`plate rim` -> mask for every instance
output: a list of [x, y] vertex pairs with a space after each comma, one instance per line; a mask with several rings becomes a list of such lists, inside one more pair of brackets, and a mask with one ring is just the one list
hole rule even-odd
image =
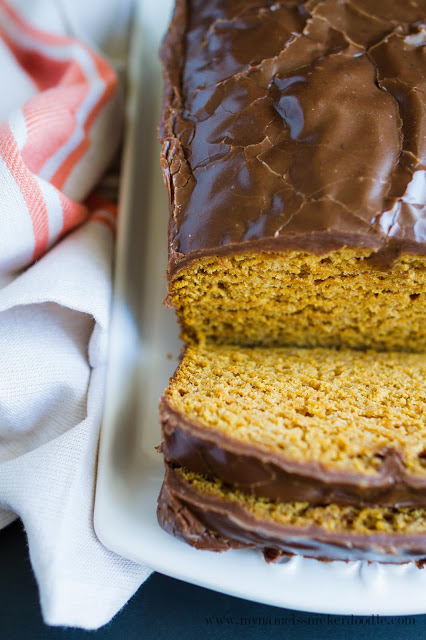
[[[151, 504], [156, 495], [150, 495], [145, 501], [138, 495], [132, 503], [129, 497], [129, 486], [113, 467], [112, 456], [115, 437], [119, 428], [118, 420], [120, 405], [111, 398], [122, 394], [121, 403], [127, 396], [127, 386], [132, 375], [137, 375], [143, 351], [139, 334], [126, 304], [128, 292], [125, 285], [127, 240], [135, 185], [133, 170], [140, 150], [136, 149], [138, 120], [137, 116], [141, 102], [144, 98], [142, 85], [154, 80], [146, 76], [153, 72], [140, 63], [144, 54], [144, 38], [147, 32], [146, 13], [150, 11], [149, 19], [154, 20], [156, 14], [163, 25], [173, 0], [157, 0], [154, 4], [138, 0], [136, 4], [129, 59], [128, 84], [128, 96], [126, 108], [126, 131], [123, 155], [123, 169], [120, 187], [120, 212], [117, 235], [109, 354], [108, 358], [104, 412], [100, 432], [97, 466], [94, 513], [94, 528], [97, 536], [104, 546], [120, 555], [168, 576], [236, 597], [294, 610], [337, 615], [416, 615], [426, 613], [426, 569], [424, 573], [424, 604], [409, 602], [378, 603], [377, 594], [383, 593], [386, 571], [380, 563], [370, 563], [371, 572], [380, 576], [372, 592], [367, 577], [362, 580], [362, 588], [368, 591], [369, 604], [362, 607], [352, 600], [350, 609], [334, 600], [328, 607], [322, 604], [320, 608], [308, 597], [299, 601], [259, 593], [254, 590], [233, 587], [189, 568], [192, 557], [198, 568], [210, 552], [197, 550], [165, 533], [158, 525], [157, 539], [164, 539], [168, 552], [152, 557], [152, 547], [143, 548], [136, 553], [123, 539], [116, 526], [117, 522], [129, 522], [125, 509], [133, 509], [136, 503]], [[159, 491], [160, 464], [145, 452], [141, 459], [146, 466], [145, 477], [152, 485], [151, 491]], [[254, 558], [253, 553], [268, 567], [260, 553], [249, 550], [232, 550], [220, 555], [230, 557], [230, 562], [220, 560], [217, 564], [233, 565], [235, 557]], [[176, 548], [183, 559], [190, 558], [186, 569], [179, 561], [171, 565], [166, 560]], [[298, 569], [299, 565], [311, 566], [319, 561], [296, 556], [290, 562]], [[114, 368], [118, 358], [125, 363], [127, 380], [120, 377], [123, 367]], [[355, 575], [369, 572], [363, 568], [349, 571], [348, 586]], [[345, 565], [367, 566], [365, 561], [354, 561]], [[326, 563], [332, 580], [332, 565], [343, 561]], [[283, 585], [288, 587], [289, 571], [281, 571], [286, 574]], [[410, 573], [412, 563], [395, 566], [409, 567], [405, 573]], [[140, 487], [141, 494], [150, 489]], [[303, 579], [309, 580], [309, 572]]]

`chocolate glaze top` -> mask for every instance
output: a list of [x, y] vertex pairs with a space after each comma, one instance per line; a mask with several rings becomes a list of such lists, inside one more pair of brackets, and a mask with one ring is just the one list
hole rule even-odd
[[187, 261], [188, 255], [241, 251], [241, 245], [272, 248], [291, 245], [320, 253], [328, 249], [330, 238], [340, 238], [339, 245], [366, 246], [375, 249], [426, 253], [426, 0], [231, 0], [177, 0], [175, 15], [162, 49], [166, 83], [160, 133], [163, 143], [162, 164], [171, 202], [170, 247], [171, 262]]

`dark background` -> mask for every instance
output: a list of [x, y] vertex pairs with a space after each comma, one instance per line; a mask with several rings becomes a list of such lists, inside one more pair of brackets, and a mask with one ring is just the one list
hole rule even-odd
[[121, 612], [109, 624], [97, 631], [87, 631], [49, 627], [43, 624], [40, 612], [37, 589], [29, 561], [26, 540], [21, 523], [17, 521], [0, 532], [0, 640], [94, 640], [168, 640], [174, 638], [178, 640], [267, 639], [288, 640], [310, 638], [317, 640], [345, 639], [387, 639], [426, 638], [426, 615], [406, 617], [359, 617], [329, 616], [293, 611], [250, 602], [191, 585], [156, 573], [149, 578]]

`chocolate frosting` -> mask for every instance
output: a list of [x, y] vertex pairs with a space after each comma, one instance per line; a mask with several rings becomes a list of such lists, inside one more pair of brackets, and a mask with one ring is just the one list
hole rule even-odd
[[361, 560], [400, 563], [416, 560], [421, 567], [426, 557], [426, 534], [393, 534], [377, 533], [365, 535], [339, 531], [329, 531], [316, 525], [311, 525], [305, 528], [283, 525], [270, 521], [260, 520], [238, 504], [232, 504], [217, 497], [203, 494], [181, 478], [169, 465], [158, 501], [157, 515], [159, 523], [166, 531], [197, 548], [215, 551], [224, 551], [231, 548], [253, 548], [262, 550], [266, 560], [275, 562], [287, 559], [288, 555], [299, 554], [323, 560]]
[[175, 15], [162, 49], [166, 81], [160, 136], [163, 142], [162, 165], [170, 197], [170, 275], [192, 260], [203, 256], [257, 250], [299, 249], [320, 254], [344, 246], [371, 248], [387, 264], [401, 252], [426, 254], [426, 46], [426, 0], [282, 0], [177, 0]]
[[163, 438], [161, 451], [168, 462], [178, 464], [190, 470], [210, 478], [216, 477], [229, 484], [244, 491], [275, 500], [292, 501], [304, 501], [314, 504], [328, 503], [401, 507], [426, 507], [426, 476], [409, 475], [406, 471], [401, 453], [390, 447], [380, 451], [381, 464], [376, 474], [351, 473], [330, 469], [318, 462], [310, 461], [299, 462], [253, 444], [241, 442], [223, 433], [209, 429], [185, 416], [171, 406], [164, 396], [159, 404]]

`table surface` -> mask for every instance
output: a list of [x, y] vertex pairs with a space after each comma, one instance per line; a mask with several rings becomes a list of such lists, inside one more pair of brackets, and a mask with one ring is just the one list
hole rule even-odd
[[126, 606], [113, 620], [110, 624], [95, 632], [48, 627], [42, 621], [39, 606], [37, 588], [29, 560], [26, 539], [21, 523], [17, 521], [0, 532], [0, 640], [79, 640], [92, 637], [96, 640], [168, 640], [175, 637], [181, 640], [195, 640], [252, 639], [260, 640], [264, 638], [286, 640], [309, 638], [319, 640], [372, 638], [376, 640], [387, 639], [426, 638], [426, 615], [405, 617], [389, 617], [329, 616], [293, 611], [250, 602], [191, 585], [159, 574], [153, 574]]

